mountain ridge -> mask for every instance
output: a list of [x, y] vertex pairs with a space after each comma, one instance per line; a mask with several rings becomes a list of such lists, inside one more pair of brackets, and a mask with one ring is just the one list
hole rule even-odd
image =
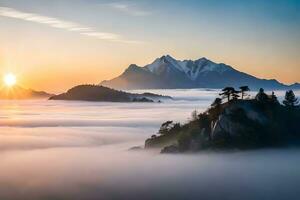
[[274, 79], [262, 79], [246, 73], [237, 70], [231, 66], [223, 63], [216, 63], [204, 57], [194, 60], [177, 60], [169, 55], [165, 55], [154, 60], [153, 62], [142, 67], [135, 64], [132, 64], [119, 76], [110, 80], [104, 80], [99, 84], [102, 85], [118, 89], [178, 89], [201, 88], [222, 88], [228, 86], [238, 87], [242, 85], [247, 85], [252, 89], [257, 89], [261, 87], [268, 89], [300, 89], [300, 83], [295, 83], [291, 85], [286, 85]]
[[107, 87], [96, 85], [87, 84], [85, 85], [78, 85], [74, 87], [73, 87], [64, 93], [63, 93], [56, 95], [50, 97], [49, 100], [60, 100], [83, 101], [90, 101], [111, 102], [162, 102], [162, 100], [171, 100], [172, 98], [173, 97], [150, 93], [144, 93], [140, 94], [136, 93], [131, 93], [113, 89]]

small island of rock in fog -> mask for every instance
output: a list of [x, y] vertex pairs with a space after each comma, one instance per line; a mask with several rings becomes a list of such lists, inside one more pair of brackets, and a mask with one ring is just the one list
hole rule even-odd
[[192, 119], [186, 124], [175, 123], [172, 121], [168, 121], [162, 124], [158, 134], [153, 136], [145, 141], [145, 148], [161, 148], [163, 153], [187, 152], [205, 150], [249, 149], [269, 147], [281, 147], [291, 145], [295, 145], [299, 146], [300, 142], [299, 122], [300, 120], [300, 110], [297, 99], [292, 91], [287, 91], [282, 106], [278, 100], [274, 93], [267, 95], [261, 88], [254, 99], [248, 98], [245, 99], [245, 92], [249, 90], [248, 86], [240, 87], [241, 91], [237, 91], [231, 87], [225, 87], [220, 95], [227, 101], [223, 103], [221, 98], [216, 98], [210, 107], [205, 112], [198, 114], [195, 110], [192, 114]]

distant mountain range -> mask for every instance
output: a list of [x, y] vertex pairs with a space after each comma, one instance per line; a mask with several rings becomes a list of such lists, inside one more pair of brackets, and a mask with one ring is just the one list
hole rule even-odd
[[12, 87], [4, 87], [0, 88], [0, 99], [35, 99], [44, 98], [48, 98], [54, 94], [50, 94], [43, 91], [36, 91], [31, 89], [27, 89], [17, 85], [16, 85]]
[[152, 63], [142, 67], [132, 64], [119, 76], [110, 80], [101, 81], [101, 85], [119, 89], [165, 89], [188, 88], [222, 88], [228, 86], [238, 87], [241, 86], [246, 85], [253, 89], [257, 89], [262, 87], [266, 89], [300, 89], [300, 84], [296, 83], [291, 85], [286, 85], [274, 79], [269, 80], [265, 79], [261, 79], [237, 70], [230, 66], [223, 63], [216, 63], [205, 58], [201, 58], [197, 60], [177, 60], [168, 55], [156, 59]]
[[168, 100], [173, 99], [170, 97], [151, 93], [147, 93], [139, 94], [115, 90], [107, 87], [96, 85], [79, 85], [70, 89], [65, 93], [64, 93], [50, 97], [49, 100], [72, 100], [89, 101], [93, 101], [116, 102], [161, 102], [161, 100]]

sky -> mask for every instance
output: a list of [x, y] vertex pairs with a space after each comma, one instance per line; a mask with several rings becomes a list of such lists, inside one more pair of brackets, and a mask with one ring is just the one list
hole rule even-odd
[[222, 1], [212, 0], [166, 0], [162, 1], [148, 0], [115, 1], [101, 0], [54, 0], [50, 1], [42, 0], [0, 0], [0, 75], [11, 72], [17, 75], [18, 83], [26, 87], [58, 93], [78, 84], [89, 83], [99, 83], [103, 80], [110, 79], [119, 75], [132, 63], [143, 66], [164, 55], [169, 54], [177, 59], [197, 59], [201, 57], [205, 57], [215, 62], [220, 62], [228, 64], [239, 70], [256, 76], [260, 78], [275, 79], [288, 84], [300, 81], [300, 0], [254, 0], [250, 1], [226, 0]]

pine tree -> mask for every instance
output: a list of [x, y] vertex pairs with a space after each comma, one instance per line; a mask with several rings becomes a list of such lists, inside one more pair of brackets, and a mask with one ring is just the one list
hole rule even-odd
[[268, 101], [268, 99], [269, 99], [267, 94], [265, 93], [263, 88], [260, 88], [259, 92], [258, 93], [255, 98], [257, 101], [264, 103]]
[[231, 95], [232, 95], [235, 90], [233, 87], [224, 87], [226, 88], [222, 89], [222, 93], [218, 94], [224, 97], [222, 98], [227, 98], [228, 103], [230, 100]]
[[191, 120], [194, 121], [198, 119], [198, 114], [197, 110], [194, 110], [191, 114]]
[[216, 98], [212, 104], [210, 105], [213, 107], [217, 107], [221, 105], [222, 103], [222, 99], [220, 98]]
[[232, 100], [236, 100], [241, 96], [239, 96], [237, 91], [236, 91], [231, 94], [232, 98]]
[[270, 102], [273, 104], [275, 104], [279, 105], [280, 104], [278, 100], [276, 95], [275, 94], [273, 90], [271, 97], [270, 98]]
[[249, 87], [247, 86], [241, 86], [240, 88], [242, 96], [241, 95], [242, 100], [243, 98], [244, 100], [245, 92], [250, 91]]
[[173, 121], [167, 121], [163, 123], [160, 128], [158, 133], [162, 135], [166, 134], [166, 132], [167, 134], [170, 128], [173, 123]]
[[298, 98], [296, 98], [294, 92], [292, 90], [288, 90], [290, 91], [287, 91], [285, 95], [285, 99], [283, 100], [283, 104], [287, 107], [293, 108], [294, 107], [299, 106], [299, 104], [298, 106], [299, 102]]

